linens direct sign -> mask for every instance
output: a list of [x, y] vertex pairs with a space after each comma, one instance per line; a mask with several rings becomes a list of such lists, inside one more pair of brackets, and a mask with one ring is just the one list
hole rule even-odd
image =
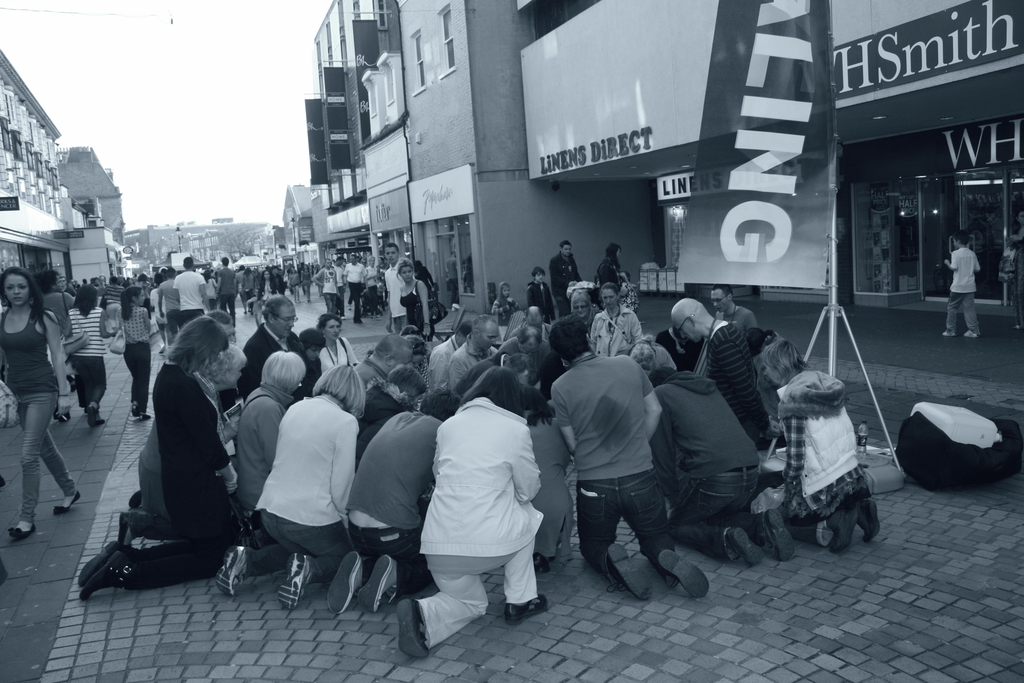
[[448, 217], [475, 213], [472, 171], [469, 164], [422, 180], [414, 181], [409, 184], [409, 193], [412, 222], [416, 223]]

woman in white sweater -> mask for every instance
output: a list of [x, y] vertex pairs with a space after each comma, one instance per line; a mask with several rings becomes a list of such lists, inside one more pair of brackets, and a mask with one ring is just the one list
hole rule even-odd
[[489, 600], [480, 575], [504, 567], [505, 621], [513, 625], [548, 608], [546, 598], [537, 592], [533, 561], [534, 538], [543, 516], [529, 503], [540, 489], [539, 471], [533, 455], [530, 433], [522, 413], [520, 388], [516, 376], [505, 368], [488, 369], [465, 395], [458, 413], [439, 427], [434, 467], [436, 486], [421, 534], [421, 550], [440, 592], [434, 596], [418, 600], [404, 599], [398, 603], [399, 647], [406, 655], [424, 657], [429, 649], [484, 614]]
[[248, 576], [264, 575], [279, 570], [283, 563], [290, 574], [277, 593], [285, 609], [294, 609], [308, 583], [325, 583], [334, 581], [343, 557], [354, 549], [347, 530], [347, 504], [355, 471], [355, 452], [359, 418], [364, 410], [365, 394], [362, 382], [351, 367], [340, 365], [326, 371], [313, 388], [313, 397], [299, 402], [289, 408], [281, 421], [273, 465], [256, 507], [260, 511], [263, 527], [279, 544], [264, 547], [257, 551], [239, 546], [229, 548], [216, 580], [217, 587], [232, 596], [239, 582]]

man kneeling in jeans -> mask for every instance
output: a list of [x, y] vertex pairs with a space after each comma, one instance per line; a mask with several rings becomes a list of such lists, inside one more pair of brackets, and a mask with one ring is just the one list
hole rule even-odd
[[381, 602], [392, 602], [403, 596], [418, 593], [433, 582], [425, 557], [419, 552], [425, 505], [422, 510], [418, 506], [421, 497], [434, 483], [433, 467], [437, 431], [443, 421], [455, 414], [459, 405], [459, 397], [448, 391], [434, 391], [424, 397], [419, 412], [403, 412], [389, 419], [369, 443], [357, 469], [348, 504], [349, 534], [356, 550], [345, 556], [328, 594], [328, 606], [335, 614], [345, 611], [356, 593], [364, 611], [376, 612]]
[[[658, 428], [651, 440], [654, 463], [661, 489], [668, 501], [670, 533], [675, 540], [714, 558], [735, 560], [741, 558], [750, 566], [760, 563], [765, 549], [778, 560], [789, 560], [794, 552], [792, 539], [778, 510], [756, 515], [749, 512], [746, 504], [758, 482], [758, 456], [755, 446], [713, 380], [690, 372], [679, 372], [668, 377], [654, 390], [663, 410]], [[658, 384], [653, 372], [651, 380]]]
[[653, 467], [649, 438], [658, 426], [662, 410], [649, 379], [640, 366], [627, 356], [599, 357], [590, 350], [586, 325], [574, 314], [556, 321], [550, 332], [550, 346], [570, 367], [551, 387], [557, 422], [570, 452], [574, 454], [577, 473], [577, 523], [581, 553], [590, 565], [617, 584], [622, 584], [639, 599], [649, 599], [653, 588], [645, 569], [628, 558], [625, 548], [616, 543], [616, 526], [623, 517], [637, 537], [643, 554], [670, 586], [678, 582], [692, 598], [707, 594], [708, 580], [697, 567], [683, 560], [674, 550], [663, 498]]

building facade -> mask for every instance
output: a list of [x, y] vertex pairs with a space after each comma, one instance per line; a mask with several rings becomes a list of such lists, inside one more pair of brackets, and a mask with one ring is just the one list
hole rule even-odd
[[60, 133], [6, 56], [0, 51], [0, 270], [12, 266], [23, 266], [32, 272], [55, 268], [70, 276], [69, 246], [61, 231], [66, 229], [57, 161], [57, 143]]

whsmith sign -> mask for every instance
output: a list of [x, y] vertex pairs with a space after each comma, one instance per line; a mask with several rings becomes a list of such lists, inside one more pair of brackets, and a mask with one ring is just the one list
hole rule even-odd
[[837, 98], [842, 99], [1006, 58], [1024, 53], [1024, 0], [974, 0], [941, 12], [929, 15], [870, 36], [835, 47], [833, 57], [833, 74]]

